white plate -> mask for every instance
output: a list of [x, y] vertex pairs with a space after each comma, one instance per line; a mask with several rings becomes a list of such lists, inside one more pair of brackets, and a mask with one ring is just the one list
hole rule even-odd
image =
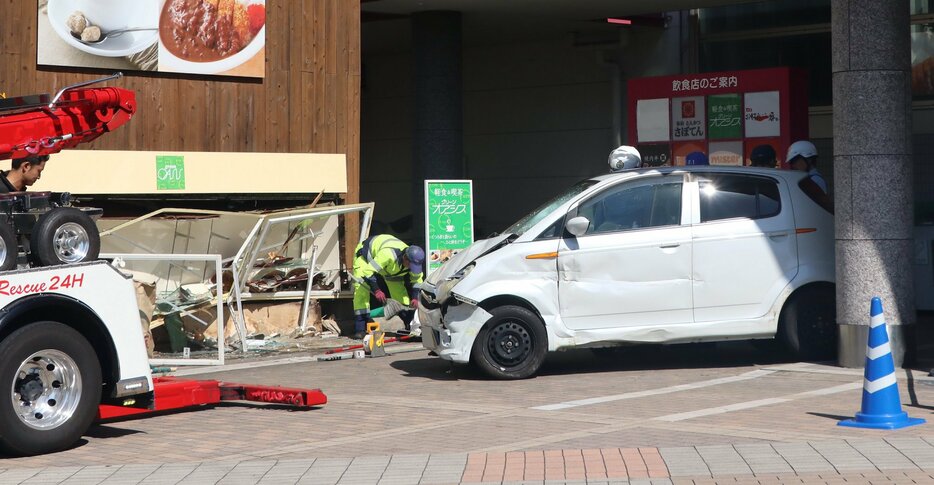
[[[230, 70], [253, 58], [265, 46], [265, 22], [262, 28], [246, 47], [237, 53], [225, 58], [216, 61], [206, 62], [198, 62], [188, 61], [177, 57], [168, 50], [163, 44], [160, 36], [158, 53], [159, 63], [158, 71], [200, 74], [214, 74]], [[259, 4], [265, 5], [265, 0], [238, 0], [242, 5]], [[162, 12], [165, 0], [160, 0], [160, 17]]]
[[[48, 0], [48, 16], [53, 29], [68, 44], [80, 50], [91, 54], [108, 57], [120, 57], [129, 55], [139, 52], [158, 41], [158, 31], [143, 31], [126, 33], [93, 46], [83, 44], [74, 38], [66, 24], [68, 17], [78, 9], [76, 0]], [[158, 0], [135, 0], [124, 2], [127, 10], [125, 16], [128, 27], [157, 27], [159, 14], [158, 9]], [[93, 12], [84, 12], [92, 23], [94, 19]]]

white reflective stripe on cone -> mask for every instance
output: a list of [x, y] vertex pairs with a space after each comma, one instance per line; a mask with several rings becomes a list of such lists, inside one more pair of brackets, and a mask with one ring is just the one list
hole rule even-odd
[[889, 342], [887, 342], [879, 346], [872, 348], [867, 347], [866, 356], [869, 360], [874, 360], [887, 354], [891, 353], [891, 346]]
[[864, 390], [871, 394], [888, 387], [897, 383], [896, 377], [894, 373], [881, 377], [875, 380], [871, 381], [864, 379]]

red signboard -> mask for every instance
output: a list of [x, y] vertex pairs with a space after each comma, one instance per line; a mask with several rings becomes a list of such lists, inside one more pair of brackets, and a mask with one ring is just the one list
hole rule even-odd
[[749, 164], [749, 154], [756, 145], [771, 144], [782, 163], [788, 146], [796, 140], [808, 138], [807, 71], [795, 68], [770, 68], [766, 69], [689, 74], [633, 79], [628, 82], [628, 143], [653, 154], [653, 160], [664, 160], [667, 165], [683, 165], [685, 156], [691, 151], [703, 151], [712, 163]]

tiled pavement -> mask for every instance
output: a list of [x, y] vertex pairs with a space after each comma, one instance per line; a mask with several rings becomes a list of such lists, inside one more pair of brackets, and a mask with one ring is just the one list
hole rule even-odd
[[530, 451], [526, 452], [373, 456], [295, 460], [267, 460], [158, 464], [112, 465], [0, 469], [0, 484], [56, 484], [79, 485], [102, 484], [302, 484], [307, 485], [346, 484], [401, 485], [434, 484], [600, 484], [805, 483], [934, 483], [934, 445], [920, 438], [896, 438], [887, 440], [833, 441], [774, 446], [766, 444], [658, 448], [628, 448]]
[[[224, 406], [97, 425], [81, 445], [61, 453], [29, 458], [0, 458], [0, 485], [24, 483], [63, 484], [299, 484], [607, 483], [934, 483], [934, 436], [928, 424], [895, 431], [872, 431], [838, 427], [835, 420], [850, 417], [859, 407], [862, 375], [857, 371], [813, 364], [786, 363], [763, 357], [744, 347], [680, 347], [635, 351], [615, 363], [595, 362], [588, 352], [552, 357], [540, 378], [514, 382], [489, 381], [464, 368], [447, 365], [410, 346], [408, 351], [387, 358], [212, 369], [204, 378], [323, 388], [330, 398], [326, 407], [300, 413], [272, 406]], [[899, 371], [902, 400], [911, 416], [930, 418], [934, 396], [934, 381], [924, 373]]]

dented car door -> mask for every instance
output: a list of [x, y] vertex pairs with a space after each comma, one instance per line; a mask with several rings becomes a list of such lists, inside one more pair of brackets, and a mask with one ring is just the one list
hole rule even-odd
[[613, 185], [590, 197], [571, 209], [567, 219], [583, 216], [591, 222], [586, 233], [579, 236], [567, 236], [560, 241], [558, 263], [558, 287], [560, 312], [565, 325], [572, 329], [606, 329], [622, 326], [652, 326], [689, 323], [693, 322], [691, 273], [692, 269], [691, 228], [681, 222], [691, 210], [683, 196], [683, 176], [679, 174], [666, 174]]

